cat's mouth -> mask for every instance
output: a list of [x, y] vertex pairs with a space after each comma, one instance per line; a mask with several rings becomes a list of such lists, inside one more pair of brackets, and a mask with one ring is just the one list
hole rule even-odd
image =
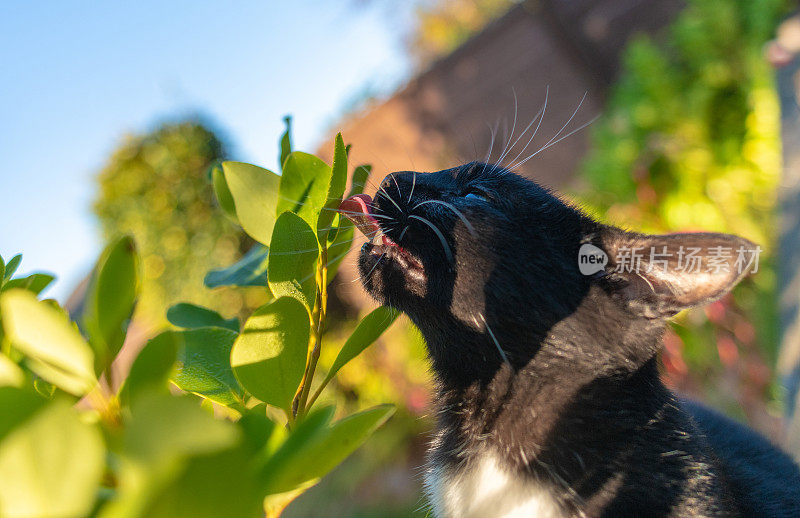
[[[424, 277], [424, 267], [421, 261], [411, 252], [386, 235], [372, 211], [372, 200], [370, 196], [365, 194], [359, 194], [346, 199], [340, 204], [338, 211], [353, 222], [360, 232], [366, 236], [369, 240], [362, 249], [362, 253], [374, 267], [369, 270], [370, 274], [374, 272], [381, 262], [392, 263], [401, 269], [408, 275], [420, 280]], [[380, 241], [376, 243], [378, 236]]]

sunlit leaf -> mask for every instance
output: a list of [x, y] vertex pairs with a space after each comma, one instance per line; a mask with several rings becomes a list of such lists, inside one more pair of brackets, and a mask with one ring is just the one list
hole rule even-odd
[[107, 369], [122, 347], [138, 293], [139, 275], [138, 257], [132, 237], [124, 236], [106, 247], [96, 265], [87, 291], [85, 306], [82, 319], [83, 325], [95, 354], [95, 371], [98, 375]]
[[166, 331], [149, 340], [136, 357], [120, 391], [120, 399], [123, 403], [128, 404], [142, 393], [162, 392], [167, 393], [167, 383], [172, 373], [181, 341], [179, 336], [174, 331]]
[[267, 285], [267, 268], [268, 264], [269, 248], [259, 244], [256, 244], [236, 263], [226, 268], [210, 270], [206, 276], [204, 282], [208, 288], [213, 288], [223, 286], [261, 286], [263, 287]]
[[280, 139], [280, 143], [279, 164], [282, 172], [285, 161], [292, 151], [291, 134], [291, 129], [292, 119], [290, 115], [283, 118], [285, 125], [285, 130]]
[[62, 401], [55, 401], [40, 409], [8, 433], [0, 445], [0, 514], [5, 517], [72, 517], [87, 516], [95, 500], [95, 495], [105, 464], [105, 452], [101, 433], [96, 426], [84, 423], [69, 403]]
[[5, 332], [14, 347], [29, 357], [28, 367], [43, 378], [55, 384], [67, 392], [77, 395], [83, 395], [97, 383], [94, 374], [94, 356], [90, 347], [83, 339], [77, 330], [68, 320], [65, 314], [44, 302], [38, 301], [32, 293], [18, 289], [3, 292], [0, 298], [0, 311]]
[[130, 419], [122, 437], [118, 481], [118, 496], [105, 506], [100, 514], [101, 518], [114, 518], [152, 516], [157, 516], [149, 511], [152, 506], [158, 509], [160, 497], [169, 498], [169, 489], [174, 488], [195, 458], [227, 453], [237, 444], [241, 435], [236, 426], [227, 421], [215, 419], [203, 410], [194, 398], [173, 396], [159, 393], [143, 393], [133, 401]]
[[243, 408], [244, 393], [232, 371], [230, 363], [231, 349], [237, 337], [237, 333], [228, 329], [207, 327], [180, 332], [175, 332], [181, 339], [176, 370], [171, 380], [182, 390], [198, 394], [223, 405]]
[[[330, 433], [329, 424], [336, 409], [332, 406], [325, 406], [313, 410], [302, 419], [281, 443], [277, 445], [262, 468], [262, 478], [266, 493], [274, 494], [283, 493], [296, 487], [284, 489], [288, 484], [285, 476], [291, 473], [291, 464], [298, 462], [314, 443], [318, 443], [325, 439]], [[310, 477], [307, 481], [315, 479], [317, 477]]]
[[327, 266], [328, 272], [327, 277], [329, 282], [333, 281], [341, 263], [347, 255], [352, 245], [355, 227], [349, 219], [345, 218], [340, 218], [336, 236], [332, 243], [328, 244], [327, 253], [328, 257], [327, 262]]
[[52, 283], [55, 278], [53, 275], [42, 273], [34, 273], [25, 277], [12, 279], [8, 280], [2, 287], [2, 291], [17, 288], [24, 289], [38, 295], [39, 294]]
[[319, 233], [320, 239], [325, 239], [328, 233], [328, 229], [331, 225], [336, 214], [336, 210], [341, 202], [342, 197], [346, 186], [348, 169], [348, 161], [347, 152], [340, 132], [335, 139], [333, 164], [331, 170], [331, 177], [325, 207], [326, 210], [322, 210], [319, 216], [317, 228]]
[[351, 188], [348, 194], [348, 197], [363, 193], [364, 189], [372, 168], [370, 165], [361, 165], [356, 167], [353, 173]]
[[36, 392], [47, 399], [52, 399], [56, 393], [56, 386], [53, 384], [48, 382], [41, 378], [37, 377], [33, 379], [33, 387]]
[[315, 273], [317, 259], [319, 254], [317, 239], [313, 231], [305, 221], [295, 214], [290, 212], [284, 212], [278, 219], [275, 226], [269, 258], [268, 273], [269, 286], [275, 297], [288, 296], [298, 299], [310, 310], [314, 305], [317, 289]]
[[294, 151], [288, 156], [285, 163], [280, 183], [280, 195], [278, 200], [277, 215], [287, 211], [294, 212], [306, 221], [312, 229], [316, 229], [320, 211], [325, 207], [331, 182], [332, 168], [317, 157], [306, 153]]
[[318, 478], [301, 485], [295, 489], [282, 493], [266, 495], [263, 503], [264, 511], [269, 518], [273, 517], [280, 516], [285, 508], [293, 501], [302, 494], [309, 488], [313, 486], [319, 481]]
[[32, 415], [48, 403], [33, 391], [9, 386], [0, 387], [0, 406], [3, 410], [0, 414], [0, 444], [4, 438], [8, 434], [17, 426], [29, 419]]
[[190, 458], [182, 469], [180, 475], [163, 487], [157, 496], [149, 501], [141, 515], [150, 518], [215, 518], [224, 517], [247, 518], [263, 518], [261, 507], [261, 493], [257, 484], [255, 463], [244, 446], [215, 453]]
[[270, 242], [273, 227], [277, 216], [275, 209], [278, 202], [278, 192], [281, 178], [270, 171], [250, 164], [226, 161], [222, 163], [222, 167], [226, 183], [234, 201], [236, 215], [245, 232], [261, 243], [268, 246]]
[[25, 374], [21, 368], [4, 354], [0, 354], [0, 387], [7, 386], [22, 387], [25, 381]]
[[210, 171], [213, 188], [220, 207], [225, 215], [233, 221], [239, 223], [236, 213], [235, 205], [233, 197], [228, 187], [221, 164], [213, 165]]
[[291, 403], [304, 373], [308, 347], [310, 320], [307, 310], [296, 298], [282, 297], [255, 311], [245, 324], [231, 351], [231, 364], [236, 376], [244, 388], [251, 394], [266, 403], [290, 411]]
[[20, 263], [22, 258], [22, 254], [17, 254], [10, 259], [4, 266], [3, 279], [7, 281], [11, 278], [16, 271]]
[[184, 455], [212, 453], [234, 445], [239, 437], [239, 432], [231, 423], [216, 419], [206, 414], [194, 400], [187, 396], [182, 397], [153, 393], [144, 395], [136, 400], [132, 408], [132, 419], [125, 432], [123, 448], [125, 456], [144, 464], [158, 465], [170, 459]]
[[325, 382], [329, 381], [343, 366], [363, 352], [366, 348], [377, 340], [380, 336], [395, 320], [400, 313], [392, 309], [382, 306], [374, 310], [361, 320], [355, 330], [346, 341], [336, 358], [327, 375]]
[[265, 468], [266, 482], [267, 493], [281, 493], [292, 490], [305, 483], [322, 477], [335, 467], [366, 441], [371, 434], [394, 413], [394, 407], [390, 405], [380, 405], [344, 418], [324, 429], [310, 435], [303, 440], [294, 442], [290, 437]]
[[213, 310], [189, 303], [178, 303], [167, 310], [167, 318], [169, 322], [178, 327], [189, 329], [204, 327], [219, 327], [238, 332], [239, 328], [239, 321], [237, 318], [227, 319], [223, 318], [220, 314]]
[[254, 407], [246, 410], [238, 422], [238, 423], [244, 434], [244, 439], [253, 454], [263, 451], [267, 446], [274, 433], [279, 430], [285, 432], [286, 428], [277, 424], [266, 416], [266, 404], [260, 403]]

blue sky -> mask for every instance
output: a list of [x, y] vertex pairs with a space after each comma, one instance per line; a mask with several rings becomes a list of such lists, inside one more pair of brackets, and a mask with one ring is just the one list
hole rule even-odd
[[410, 21], [411, 2], [380, 2], [315, 0], [228, 2], [172, 0], [168, 1], [111, 2], [66, 1], [4, 2], [0, 7], [0, 140], [2, 200], [0, 204], [0, 254], [7, 260], [18, 251], [24, 254], [21, 272], [48, 271], [57, 274], [58, 282], [46, 294], [63, 300], [93, 264], [101, 246], [99, 230], [89, 209], [95, 192], [94, 177], [125, 133], [146, 131], [160, 121], [198, 113], [210, 118], [222, 131], [237, 158], [274, 168], [277, 138], [282, 130], [282, 115], [292, 113], [296, 147], [312, 151], [348, 102], [368, 84], [386, 91], [401, 83], [411, 71], [401, 41]]

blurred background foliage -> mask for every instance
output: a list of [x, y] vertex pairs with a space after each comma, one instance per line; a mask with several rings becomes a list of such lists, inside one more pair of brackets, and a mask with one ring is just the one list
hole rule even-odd
[[227, 152], [222, 141], [206, 123], [191, 121], [163, 123], [147, 134], [127, 136], [111, 155], [97, 178], [98, 186], [97, 196], [93, 206], [106, 242], [121, 234], [133, 235], [142, 255], [143, 279], [141, 298], [137, 308], [136, 322], [148, 329], [164, 323], [164, 309], [180, 301], [189, 301], [215, 309], [227, 315], [239, 314], [245, 307], [255, 307], [266, 300], [259, 292], [264, 290], [220, 288], [212, 292], [204, 287], [203, 280], [207, 270], [234, 262], [254, 243], [217, 208], [208, 174], [210, 165], [226, 158]]
[[484, 27], [486, 23], [503, 14], [519, 0], [471, 0], [467, 1], [451, 0], [432, 0], [433, 1], [418, 4], [415, 11], [416, 22], [408, 39], [408, 47], [418, 66], [423, 67], [432, 61], [451, 52], [470, 37]]
[[763, 58], [763, 51], [788, 3], [782, 0], [691, 0], [659, 43], [643, 36], [629, 44], [624, 56], [623, 71], [608, 100], [602, 120], [594, 126], [591, 152], [583, 167], [582, 177], [589, 186], [577, 195], [603, 220], [632, 229], [656, 233], [704, 230], [736, 233], [752, 240], [764, 248], [758, 274], [747, 278], [731, 295], [715, 303], [680, 315], [666, 338], [664, 358], [667, 380], [675, 387], [694, 394], [764, 430], [764, 400], [779, 414], [771, 371], [777, 352], [776, 282], [773, 257], [776, 252], [775, 207], [781, 165], [778, 102], [771, 68]]

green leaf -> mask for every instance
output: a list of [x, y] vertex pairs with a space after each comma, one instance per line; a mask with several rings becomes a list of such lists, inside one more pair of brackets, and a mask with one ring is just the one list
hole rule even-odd
[[252, 518], [263, 518], [260, 494], [253, 459], [249, 457], [247, 450], [241, 446], [236, 448], [188, 459], [182, 473], [160, 491], [158, 495], [150, 501], [141, 515], [150, 518], [217, 518], [221, 517]]
[[193, 329], [203, 327], [219, 327], [231, 330], [235, 332], [239, 332], [239, 320], [236, 318], [228, 319], [224, 319], [220, 314], [213, 310], [189, 303], [178, 303], [167, 310], [167, 318], [169, 322], [178, 327], [189, 329]]
[[269, 246], [273, 228], [276, 218], [275, 208], [278, 202], [278, 194], [281, 178], [270, 171], [250, 164], [226, 161], [222, 163], [222, 167], [225, 179], [235, 204], [235, 211], [239, 221], [246, 233], [262, 244]]
[[221, 164], [217, 163], [210, 170], [213, 189], [221, 209], [226, 216], [237, 224], [239, 223], [237, 216], [233, 197], [228, 187]]
[[182, 339], [182, 344], [179, 349], [176, 373], [172, 376], [172, 381], [182, 390], [200, 395], [218, 403], [243, 409], [244, 392], [235, 377], [230, 364], [231, 349], [237, 337], [237, 333], [228, 329], [207, 327], [180, 332], [176, 332]]
[[352, 185], [347, 197], [349, 197], [363, 193], [367, 180], [371, 172], [372, 167], [369, 165], [361, 165], [356, 167], [353, 173]]
[[349, 251], [352, 245], [355, 227], [349, 219], [345, 218], [339, 218], [340, 226], [338, 227], [334, 241], [328, 245], [327, 252], [328, 257], [327, 266], [328, 271], [327, 278], [329, 283], [334, 279], [340, 265]]
[[55, 385], [52, 384], [39, 377], [35, 377], [33, 380], [33, 389], [40, 395], [48, 399], [52, 399], [55, 394], [56, 389]]
[[335, 406], [325, 406], [308, 413], [294, 428], [288, 436], [281, 443], [277, 445], [262, 468], [262, 472], [267, 493], [281, 493], [285, 491], [278, 482], [282, 472], [288, 469], [287, 465], [296, 462], [306, 448], [314, 442], [327, 436], [329, 432], [329, 424], [335, 412]]
[[282, 513], [289, 504], [311, 487], [319, 481], [316, 479], [300, 486], [294, 490], [282, 493], [266, 495], [263, 504], [264, 511], [268, 517], [277, 516], [281, 516]]
[[[151, 507], [158, 509], [160, 497], [170, 498], [169, 493], [188, 471], [197, 457], [229, 453], [231, 448], [239, 442], [241, 435], [237, 427], [230, 422], [215, 419], [204, 411], [194, 398], [173, 396], [166, 394], [144, 392], [132, 402], [130, 417], [122, 439], [118, 477], [117, 497], [104, 506], [100, 515], [104, 518], [162, 516]], [[237, 462], [241, 462], [241, 457], [236, 457]], [[213, 477], [209, 482], [217, 481]]]
[[5, 270], [6, 266], [3, 258], [0, 254], [0, 289], [3, 285], [5, 280]]
[[95, 268], [87, 292], [85, 306], [82, 317], [82, 323], [95, 354], [94, 372], [98, 375], [107, 369], [122, 347], [138, 293], [139, 273], [138, 257], [133, 239], [129, 236], [125, 236], [106, 246]]
[[15, 387], [5, 386], [7, 387], [0, 387], [0, 406], [3, 410], [0, 414], [0, 444], [2, 444], [2, 440], [13, 430], [28, 419], [48, 403], [33, 391]]
[[290, 296], [300, 300], [309, 310], [313, 308], [317, 293], [316, 276], [316, 265], [319, 254], [319, 246], [314, 232], [308, 224], [296, 214], [289, 212], [284, 212], [278, 219], [275, 226], [268, 264], [268, 280], [270, 288], [275, 297]]
[[38, 411], [6, 436], [0, 444], [0, 478], [3, 482], [0, 486], [0, 515], [26, 517], [40, 516], [55, 517], [68, 517], [87, 516], [92, 508], [105, 464], [105, 450], [101, 434], [97, 427], [83, 422], [73, 408], [66, 401], [55, 401]]
[[301, 441], [292, 441], [292, 435], [265, 468], [266, 480], [265, 485], [267, 493], [282, 493], [296, 488], [310, 481], [321, 478], [338, 465], [354, 451], [365, 442], [370, 435], [394, 413], [394, 407], [390, 405], [380, 405], [352, 415], [338, 421], [326, 429], [309, 435]]
[[285, 161], [280, 183], [280, 194], [277, 207], [277, 215], [287, 211], [293, 212], [305, 220], [311, 228], [317, 230], [317, 225], [320, 212], [326, 204], [332, 175], [332, 168], [315, 156], [297, 151], [290, 154]]
[[15, 348], [29, 357], [28, 367], [46, 380], [55, 384], [65, 391], [80, 396], [89, 391], [96, 383], [94, 372], [94, 356], [90, 347], [83, 339], [75, 327], [69, 322], [64, 313], [44, 302], [39, 302], [32, 293], [18, 289], [3, 292], [0, 298], [0, 313], [7, 337]]
[[11, 279], [6, 282], [2, 287], [2, 291], [4, 291], [15, 288], [21, 288], [38, 295], [47, 287], [50, 285], [55, 278], [53, 275], [42, 273], [34, 273], [26, 277]]
[[204, 412], [192, 398], [152, 393], [136, 399], [132, 409], [132, 418], [125, 432], [123, 444], [124, 455], [140, 464], [155, 466], [169, 462], [176, 457], [217, 452], [235, 444], [240, 437], [238, 429], [229, 422], [215, 419]]
[[144, 393], [162, 392], [166, 394], [168, 390], [168, 381], [172, 374], [181, 342], [180, 337], [173, 331], [166, 331], [149, 340], [136, 357], [119, 393], [120, 400], [126, 404], [130, 404], [132, 400]]
[[231, 364], [235, 374], [243, 387], [251, 394], [264, 402], [283, 409], [289, 413], [292, 401], [304, 373], [309, 339], [310, 317], [305, 307], [296, 298], [282, 297], [255, 311], [245, 324], [231, 351]]
[[395, 320], [400, 313], [388, 307], [381, 306], [374, 310], [361, 320], [355, 330], [346, 341], [336, 358], [327, 375], [323, 383], [326, 383], [336, 375], [341, 368], [364, 351], [367, 347], [376, 341], [380, 336]]
[[0, 354], [0, 387], [9, 386], [18, 387], [18, 388], [23, 386], [25, 382], [25, 374], [21, 368], [4, 354]]
[[253, 454], [265, 449], [272, 436], [278, 430], [286, 430], [286, 428], [279, 426], [273, 421], [266, 416], [266, 404], [260, 403], [254, 407], [246, 410], [237, 423], [242, 430], [244, 435], [245, 442]]
[[336, 210], [341, 202], [347, 182], [348, 162], [347, 152], [340, 132], [335, 138], [334, 151], [334, 156], [330, 182], [325, 207], [326, 210], [322, 210], [319, 216], [317, 227], [319, 232], [320, 240], [326, 239], [328, 234], [328, 229], [331, 225], [336, 214]]
[[258, 286], [265, 287], [267, 284], [267, 270], [268, 264], [269, 248], [257, 243], [236, 263], [226, 268], [213, 270], [209, 271], [204, 280], [205, 285], [209, 288], [213, 288], [223, 286]]
[[291, 126], [292, 120], [291, 116], [287, 116], [283, 118], [286, 128], [280, 139], [280, 146], [279, 164], [281, 168], [283, 172], [283, 167], [287, 158], [292, 151], [291, 134]]
[[11, 278], [16, 271], [20, 263], [22, 258], [22, 254], [18, 254], [13, 257], [6, 263], [4, 267], [3, 280], [7, 281]]

